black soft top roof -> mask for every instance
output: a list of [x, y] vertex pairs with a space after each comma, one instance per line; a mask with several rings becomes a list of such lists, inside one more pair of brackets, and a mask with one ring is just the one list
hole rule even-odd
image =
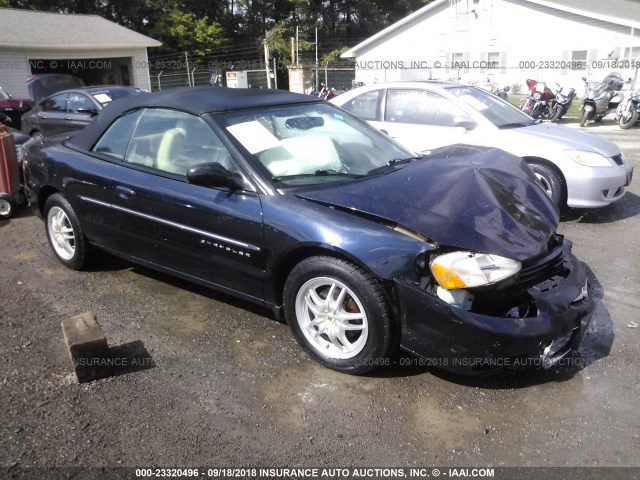
[[182, 87], [160, 92], [128, 97], [113, 101], [104, 108], [94, 121], [71, 138], [69, 142], [78, 147], [89, 150], [112, 122], [125, 112], [141, 108], [167, 108], [179, 110], [196, 115], [208, 113], [252, 108], [305, 103], [322, 102], [318, 97], [293, 93], [284, 90], [262, 89], [226, 88], [207, 86], [201, 87]]

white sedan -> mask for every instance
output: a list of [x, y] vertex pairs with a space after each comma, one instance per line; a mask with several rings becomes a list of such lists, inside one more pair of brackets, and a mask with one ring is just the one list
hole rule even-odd
[[460, 143], [498, 147], [525, 159], [547, 193], [559, 207], [587, 208], [602, 207], [621, 199], [634, 174], [617, 145], [598, 136], [549, 123], [539, 123], [509, 103], [479, 88], [458, 83], [430, 82], [401, 82], [371, 85], [352, 90], [333, 98], [331, 102], [362, 118], [416, 152], [424, 152], [443, 146]]

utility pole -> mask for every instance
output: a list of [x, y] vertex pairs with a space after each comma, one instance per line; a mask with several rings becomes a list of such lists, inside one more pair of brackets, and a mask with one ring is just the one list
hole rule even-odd
[[316, 80], [316, 90], [318, 90], [319, 84], [319, 73], [318, 52], [318, 30], [316, 26], [315, 31], [315, 64], [316, 76], [315, 74]]
[[273, 61], [273, 66], [274, 84], [274, 88], [277, 89], [278, 89], [277, 75], [277, 68], [276, 59], [274, 56]]
[[191, 80], [189, 68], [188, 54], [189, 53], [185, 52], [186, 71], [187, 74], [188, 86], [191, 87]]
[[267, 79], [267, 88], [271, 90], [271, 80], [270, 76], [269, 59], [269, 50], [267, 40], [265, 37], [264, 42], [264, 48], [265, 64], [265, 68]]
[[295, 61], [296, 66], [299, 66], [299, 28], [300, 27], [296, 26], [296, 35], [295, 39], [296, 47], [296, 63]]
[[290, 37], [291, 43], [291, 60], [290, 65], [292, 65], [296, 64], [295, 58], [295, 41], [294, 37]]

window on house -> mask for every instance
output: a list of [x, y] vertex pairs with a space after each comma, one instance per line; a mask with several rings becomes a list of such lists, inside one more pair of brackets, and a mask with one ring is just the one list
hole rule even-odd
[[500, 52], [489, 52], [487, 56], [487, 60], [488, 66], [491, 69], [498, 69], [500, 66]]
[[624, 59], [631, 60], [636, 60], [640, 59], [640, 47], [633, 47], [629, 48], [625, 48], [624, 53]]
[[451, 58], [451, 67], [455, 69], [456, 68], [461, 68], [463, 67], [464, 59], [464, 53], [452, 53]]
[[572, 51], [571, 56], [571, 64], [572, 70], [582, 70], [586, 69], [587, 63], [587, 50], [580, 50], [578, 51]]

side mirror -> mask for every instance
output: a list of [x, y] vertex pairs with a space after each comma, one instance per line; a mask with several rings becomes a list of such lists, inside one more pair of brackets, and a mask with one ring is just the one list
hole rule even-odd
[[465, 116], [456, 116], [453, 120], [453, 127], [461, 127], [467, 130], [472, 130], [476, 128], [477, 124], [472, 118]]
[[94, 108], [80, 108], [77, 111], [79, 112], [77, 113], [88, 114], [92, 116], [96, 116], [99, 112]]
[[238, 190], [243, 188], [243, 181], [239, 174], [231, 172], [217, 162], [210, 162], [197, 165], [189, 169], [186, 176], [188, 182], [192, 184], [206, 187], [223, 188], [228, 188], [232, 190]]

